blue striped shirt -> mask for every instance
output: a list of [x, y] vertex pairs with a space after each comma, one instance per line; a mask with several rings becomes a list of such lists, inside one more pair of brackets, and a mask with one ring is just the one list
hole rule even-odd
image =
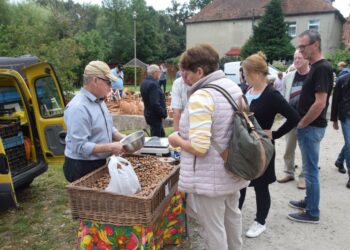
[[94, 155], [92, 152], [96, 144], [103, 144], [112, 142], [112, 135], [117, 132], [116, 128], [113, 125], [113, 119], [104, 101], [103, 100], [99, 100], [91, 93], [84, 88], [82, 88], [78, 94], [69, 102], [65, 109], [64, 115], [64, 119], [67, 126], [67, 130], [65, 154], [68, 158], [83, 160], [89, 160], [104, 159], [108, 157], [111, 153], [101, 153]]

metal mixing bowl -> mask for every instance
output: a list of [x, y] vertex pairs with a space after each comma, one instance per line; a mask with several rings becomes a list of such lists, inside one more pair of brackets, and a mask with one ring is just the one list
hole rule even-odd
[[123, 146], [124, 150], [128, 153], [133, 153], [141, 149], [144, 145], [145, 138], [144, 133], [143, 131], [137, 131], [123, 138], [120, 142]]

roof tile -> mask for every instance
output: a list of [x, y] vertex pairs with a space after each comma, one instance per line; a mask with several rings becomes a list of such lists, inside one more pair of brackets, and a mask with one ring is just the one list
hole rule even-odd
[[[252, 16], [258, 17], [262, 16], [265, 10], [265, 6], [269, 3], [269, 0], [215, 0], [203, 8], [200, 12], [195, 15], [190, 19], [185, 22], [187, 23], [191, 23], [213, 21], [231, 20], [238, 19], [246, 19], [254, 17]], [[324, 0], [282, 0], [282, 8], [285, 15], [291, 15], [313, 13], [335, 12], [339, 12], [338, 10]]]

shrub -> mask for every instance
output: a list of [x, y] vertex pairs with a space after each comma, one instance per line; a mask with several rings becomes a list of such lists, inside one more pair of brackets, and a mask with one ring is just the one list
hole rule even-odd
[[[134, 69], [135, 69], [134, 65], [124, 65], [124, 85], [134, 85]], [[137, 84], [138, 86], [142, 82], [145, 76], [145, 71], [143, 68], [136, 66], [136, 70]]]
[[342, 61], [344, 61], [349, 67], [350, 63], [350, 51], [345, 49], [339, 49], [332, 53], [328, 53], [326, 57], [326, 59], [330, 62], [332, 66], [335, 71], [338, 71], [337, 66], [338, 63]]
[[286, 65], [280, 62], [274, 62], [273, 65], [275, 68], [282, 72], [284, 72], [288, 69], [288, 65]]

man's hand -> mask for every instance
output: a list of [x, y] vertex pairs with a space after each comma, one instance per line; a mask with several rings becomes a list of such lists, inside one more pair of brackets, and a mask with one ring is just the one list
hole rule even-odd
[[336, 130], [340, 129], [339, 128], [338, 122], [336, 121], [334, 121], [333, 124], [333, 128]]
[[304, 120], [300, 120], [300, 121], [297, 126], [297, 128], [301, 129], [306, 127], [308, 125], [304, 125], [306, 124], [302, 121]]
[[125, 152], [123, 148], [123, 145], [119, 142], [112, 142], [114, 143], [110, 143], [110, 149], [112, 154], [116, 155], [120, 155], [124, 153]]

